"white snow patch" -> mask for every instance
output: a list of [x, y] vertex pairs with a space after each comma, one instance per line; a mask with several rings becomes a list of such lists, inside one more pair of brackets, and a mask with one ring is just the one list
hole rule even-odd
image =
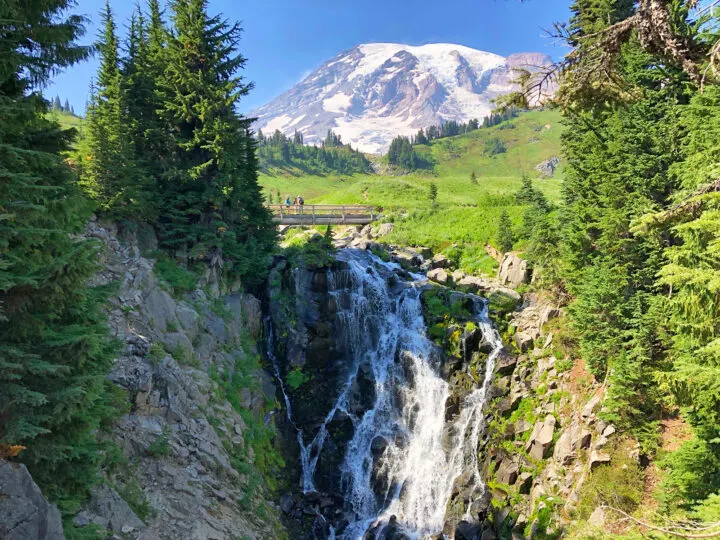
[[324, 100], [322, 104], [323, 109], [329, 112], [341, 113], [349, 109], [352, 103], [352, 95], [342, 93], [338, 93]]
[[270, 120], [264, 127], [267, 131], [274, 132], [275, 130], [279, 130], [283, 132], [293, 120], [288, 114], [284, 114]]

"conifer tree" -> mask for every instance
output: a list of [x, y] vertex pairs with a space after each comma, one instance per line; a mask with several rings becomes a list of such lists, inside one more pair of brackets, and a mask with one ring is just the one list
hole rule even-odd
[[270, 215], [264, 207], [257, 181], [253, 142], [247, 140], [246, 122], [235, 111], [238, 102], [251, 88], [237, 73], [245, 65], [245, 58], [236, 51], [242, 29], [217, 16], [208, 16], [206, 0], [176, 0], [171, 4], [174, 33], [168, 37], [165, 72], [160, 82], [160, 92], [163, 102], [161, 117], [171, 128], [174, 135], [173, 163], [163, 180], [163, 211], [159, 221], [162, 245], [178, 253], [186, 254], [190, 260], [204, 261], [215, 271], [231, 258], [224, 270], [242, 277], [258, 277], [262, 272], [252, 272], [251, 264], [260, 264], [268, 251], [274, 235]]
[[89, 208], [78, 192], [73, 172], [64, 162], [61, 153], [67, 150], [74, 133], [45, 118], [48, 105], [35, 89], [47, 83], [53, 73], [87, 57], [88, 50], [74, 42], [84, 32], [82, 16], [63, 16], [71, 1], [7, 0], [3, 5], [0, 23], [0, 124], [0, 338], [0, 442], [27, 446], [17, 459], [26, 463], [45, 495], [59, 502], [62, 510], [69, 510], [94, 480], [100, 457], [95, 431], [110, 414], [105, 377], [112, 355], [100, 292], [88, 286], [88, 280], [96, 270], [97, 251], [91, 243], [79, 236], [89, 215]]
[[68, 113], [72, 111], [71, 110], [70, 104], [68, 99], [66, 97], [65, 103], [64, 101], [63, 111], [68, 112]]
[[474, 170], [471, 172], [470, 179], [470, 183], [474, 185], [477, 185], [478, 183], [476, 174]]
[[497, 238], [498, 242], [498, 246], [503, 253], [511, 251], [515, 242], [512, 224], [509, 215], [504, 208], [499, 218]]
[[95, 92], [91, 99], [87, 114], [87, 136], [86, 143], [90, 158], [84, 161], [82, 168], [81, 182], [88, 195], [96, 201], [102, 211], [114, 216], [130, 216], [137, 217], [139, 211], [145, 207], [141, 199], [143, 195], [135, 163], [127, 117], [125, 115], [125, 102], [119, 67], [118, 43], [115, 23], [107, 0], [102, 15], [103, 29], [96, 47], [100, 55], [100, 66], [95, 84]]
[[53, 101], [52, 109], [55, 111], [61, 111], [62, 107], [61, 102], [59, 96], [56, 95]]

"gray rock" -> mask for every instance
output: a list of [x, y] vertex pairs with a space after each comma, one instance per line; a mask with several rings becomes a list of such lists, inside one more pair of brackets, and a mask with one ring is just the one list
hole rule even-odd
[[515, 343], [518, 349], [522, 352], [526, 352], [532, 347], [533, 341], [532, 337], [526, 333], [521, 331], [516, 333], [514, 337]]
[[597, 507], [592, 513], [588, 519], [588, 523], [595, 527], [604, 528], [605, 524], [605, 513], [603, 507]]
[[449, 282], [450, 278], [445, 270], [441, 268], [436, 268], [429, 271], [427, 275], [429, 279], [438, 283], [445, 285]]
[[533, 477], [531, 473], [527, 472], [522, 472], [519, 476], [516, 483], [516, 486], [520, 494], [529, 494], [532, 485]]
[[567, 465], [571, 463], [576, 456], [575, 451], [577, 440], [575, 433], [579, 427], [577, 424], [573, 424], [562, 431], [555, 445], [553, 455], [554, 459], [559, 463], [563, 465]]
[[609, 463], [612, 460], [609, 454], [595, 450], [590, 452], [590, 458], [589, 462], [591, 470], [600, 465]]
[[532, 458], [538, 460], [546, 458], [549, 449], [553, 439], [554, 430], [556, 423], [554, 416], [548, 414], [544, 421], [536, 423], [525, 447], [526, 450]]
[[581, 449], [585, 449], [589, 448], [591, 442], [592, 434], [591, 430], [586, 429], [582, 429], [578, 437], [577, 443], [577, 447]]
[[182, 328], [191, 341], [196, 336], [199, 330], [198, 322], [200, 317], [198, 313], [188, 304], [185, 302], [180, 302], [177, 306], [175, 314], [180, 323]]
[[529, 272], [527, 266], [527, 262], [513, 253], [506, 253], [503, 258], [498, 271], [498, 278], [502, 284], [512, 287], [517, 287], [522, 284], [529, 282]]
[[60, 540], [64, 538], [61, 516], [56, 506], [49, 503], [44, 497], [25, 466], [21, 464], [0, 460], [0, 537], [4, 540]]
[[431, 263], [432, 268], [438, 268], [447, 269], [451, 267], [452, 263], [450, 259], [444, 255], [439, 253], [432, 258]]
[[394, 230], [394, 224], [392, 223], [383, 223], [378, 227], [377, 232], [377, 236], [380, 237], [385, 236], [393, 232]]
[[544, 176], [549, 178], [554, 176], [555, 171], [560, 162], [560, 159], [557, 155], [543, 161], [534, 168]]
[[[111, 531], [117, 533], [123, 532], [123, 527], [130, 527], [133, 529], [141, 530], [145, 528], [145, 524], [141, 521], [128, 505], [115, 490], [106, 485], [97, 485], [92, 488], [88, 505], [88, 512], [94, 517], [100, 518], [99, 522], [106, 523], [106, 527]], [[94, 523], [97, 520], [91, 518]]]
[[603, 436], [607, 438], [611, 436], [615, 433], [616, 433], [616, 429], [613, 425], [609, 425], [603, 430], [602, 435]]
[[141, 305], [141, 310], [155, 330], [161, 332], [165, 332], [169, 323], [179, 324], [175, 316], [176, 310], [176, 306], [175, 302], [169, 294], [157, 286], [153, 286], [146, 295]]
[[602, 400], [602, 395], [599, 394], [595, 395], [586, 403], [581, 412], [581, 416], [585, 421], [592, 416], [596, 408], [598, 407]]
[[517, 359], [515, 356], [508, 354], [502, 354], [498, 360], [496, 370], [496, 372], [502, 376], [511, 375], [514, 371], [516, 367], [517, 363]]
[[507, 458], [503, 460], [498, 468], [496, 475], [498, 482], [509, 485], [513, 485], [517, 479], [520, 471], [519, 464]]

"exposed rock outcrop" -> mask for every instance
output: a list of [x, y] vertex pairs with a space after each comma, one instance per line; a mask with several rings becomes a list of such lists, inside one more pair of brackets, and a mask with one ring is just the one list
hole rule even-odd
[[555, 156], [543, 161], [534, 168], [542, 175], [549, 178], [554, 176], [556, 169], [560, 162], [560, 158], [556, 156]]
[[515, 288], [521, 285], [529, 282], [529, 270], [527, 266], [527, 262], [514, 253], [509, 252], [504, 254], [498, 272], [498, 278], [503, 285]]
[[0, 460], [0, 538], [7, 540], [64, 540], [64, 535], [60, 513], [56, 506], [51, 504], [45, 499], [37, 485], [33, 480], [25, 465]]
[[[129, 463], [119, 471], [107, 471], [110, 486], [96, 486], [85, 509], [74, 520], [79, 528], [93, 522], [120, 536], [145, 539], [264, 538], [275, 536], [274, 508], [264, 500], [262, 489], [257, 487], [259, 473], [254, 465], [254, 449], [245, 436], [248, 426], [240, 411], [246, 411], [247, 417], [262, 424], [266, 403], [275, 401], [275, 390], [268, 375], [257, 365], [254, 341], [259, 338], [262, 324], [259, 300], [242, 293], [219, 294], [217, 283], [181, 296], [170, 294], [171, 288], [155, 275], [152, 261], [141, 255], [140, 235], [108, 223], [91, 222], [87, 234], [104, 242], [104, 271], [96, 277], [96, 284], [120, 282], [118, 294], [110, 299], [110, 329], [124, 346], [107, 378], [127, 393], [129, 408], [110, 433]], [[236, 406], [231, 405], [221, 383], [233, 385]], [[263, 507], [264, 518], [258, 517], [257, 507]], [[145, 239], [153, 235], [146, 230]]]

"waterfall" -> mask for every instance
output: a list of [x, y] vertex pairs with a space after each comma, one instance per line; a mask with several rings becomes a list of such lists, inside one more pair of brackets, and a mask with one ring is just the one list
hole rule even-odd
[[[311, 440], [296, 426], [300, 447], [303, 473], [302, 486], [305, 492], [314, 491], [313, 476], [327, 433], [327, 426], [338, 410], [351, 417], [354, 428], [352, 439], [348, 443], [341, 469], [342, 479], [340, 489], [346, 505], [345, 516], [350, 522], [338, 535], [346, 540], [361, 538], [370, 529], [379, 530], [391, 523], [411, 538], [421, 538], [442, 532], [447, 507], [456, 481], [460, 476], [474, 501], [482, 496], [485, 488], [479, 469], [477, 449], [484, 426], [483, 409], [495, 366], [495, 360], [502, 348], [500, 337], [489, 319], [485, 300], [475, 296], [476, 322], [484, 337], [493, 346], [486, 363], [483, 381], [464, 398], [460, 412], [452, 421], [446, 421], [445, 405], [450, 393], [449, 384], [439, 374], [439, 361], [433, 358], [431, 341], [427, 338], [420, 297], [422, 287], [428, 282], [424, 276], [412, 275], [410, 279], [398, 278], [397, 265], [386, 263], [366, 251], [340, 250], [337, 256], [347, 269], [328, 272], [329, 293], [337, 298], [340, 333], [336, 339], [343, 340], [348, 354], [348, 373], [341, 386], [334, 405]], [[355, 415], [350, 404], [352, 387], [361, 369], [371, 372], [374, 383], [374, 401], [369, 408]], [[293, 423], [289, 399], [285, 396], [288, 419]], [[279, 369], [273, 356], [273, 363], [279, 380]]]

